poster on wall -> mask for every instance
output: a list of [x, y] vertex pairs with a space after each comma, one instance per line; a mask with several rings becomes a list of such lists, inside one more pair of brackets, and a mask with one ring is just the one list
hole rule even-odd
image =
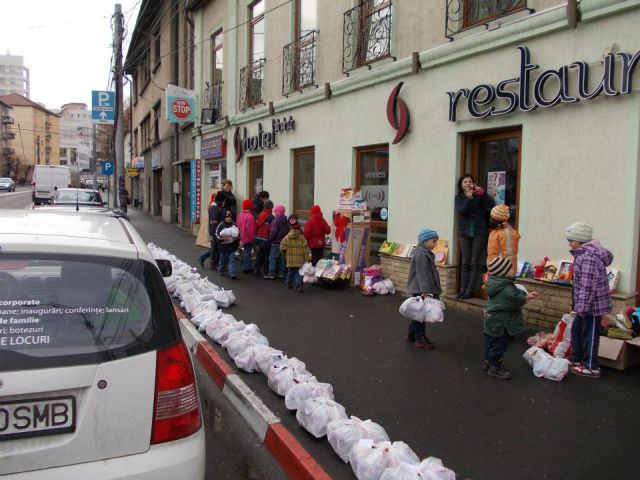
[[201, 162], [198, 158], [190, 161], [190, 195], [191, 219], [192, 223], [200, 223], [200, 210], [201, 206], [200, 201], [200, 189], [201, 181], [200, 183], [201, 171]]
[[487, 191], [488, 195], [494, 199], [496, 205], [503, 204], [505, 203], [506, 187], [506, 171], [491, 171], [487, 173]]

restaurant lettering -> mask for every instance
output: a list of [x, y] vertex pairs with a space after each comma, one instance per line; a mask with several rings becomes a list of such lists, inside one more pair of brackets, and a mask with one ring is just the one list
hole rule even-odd
[[[602, 94], [609, 96], [628, 94], [632, 92], [633, 73], [640, 59], [640, 50], [633, 55], [623, 52], [608, 53], [603, 57], [602, 68], [602, 76], [598, 84], [590, 91], [589, 75], [592, 68], [586, 61], [577, 61], [557, 69], [542, 70], [533, 83], [530, 75], [540, 67], [530, 62], [530, 52], [526, 46], [517, 46], [520, 53], [520, 71], [517, 77], [501, 81], [496, 86], [489, 84], [480, 84], [470, 89], [465, 88], [447, 92], [449, 99], [449, 121], [456, 122], [458, 103], [466, 103], [468, 114], [475, 119], [509, 114], [517, 110], [529, 112], [541, 107], [552, 107], [560, 103], [573, 103], [582, 100], [590, 100]], [[570, 89], [570, 75], [577, 70], [577, 84], [574, 89]], [[615, 81], [616, 69], [620, 74], [619, 86]], [[618, 69], [616, 63], [621, 63]]]

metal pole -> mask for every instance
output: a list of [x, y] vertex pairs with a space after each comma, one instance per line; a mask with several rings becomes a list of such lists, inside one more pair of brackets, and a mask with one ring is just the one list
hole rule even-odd
[[116, 103], [115, 108], [115, 159], [113, 179], [114, 183], [113, 196], [113, 202], [114, 206], [120, 206], [119, 203], [119, 183], [118, 178], [119, 174], [124, 174], [124, 126], [123, 103], [123, 92], [122, 81], [123, 83], [122, 54], [123, 18], [121, 4], [115, 4], [114, 21], [115, 25], [114, 32], [115, 66], [114, 70], [115, 90]]

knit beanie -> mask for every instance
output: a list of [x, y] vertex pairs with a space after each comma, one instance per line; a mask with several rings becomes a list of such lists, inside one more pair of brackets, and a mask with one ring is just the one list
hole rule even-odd
[[504, 276], [509, 273], [512, 269], [513, 265], [512, 261], [507, 258], [497, 257], [489, 263], [487, 267], [489, 275], [498, 276]]
[[245, 210], [251, 210], [253, 206], [253, 204], [252, 200], [248, 199], [244, 199], [242, 202], [242, 209]]
[[418, 238], [418, 243], [421, 244], [425, 241], [429, 240], [433, 238], [438, 238], [439, 236], [436, 231], [432, 230], [428, 228], [425, 228], [419, 233]]
[[299, 229], [300, 227], [296, 216], [292, 214], [292, 215], [289, 216], [288, 220], [289, 228], [292, 229]]
[[274, 211], [275, 215], [284, 215], [285, 211], [285, 207], [281, 204], [279, 204], [275, 206]]
[[497, 221], [501, 222], [505, 222], [509, 220], [510, 216], [510, 211], [509, 207], [505, 204], [497, 205], [491, 209], [490, 214], [491, 218]]
[[591, 226], [585, 223], [576, 222], [566, 227], [565, 231], [565, 235], [568, 240], [583, 243], [590, 242], [593, 238], [593, 230]]
[[310, 213], [313, 214], [321, 214], [321, 208], [317, 205], [313, 205], [310, 210]]
[[272, 201], [270, 200], [266, 200], [264, 203], [264, 208], [269, 210], [274, 208], [274, 205]]

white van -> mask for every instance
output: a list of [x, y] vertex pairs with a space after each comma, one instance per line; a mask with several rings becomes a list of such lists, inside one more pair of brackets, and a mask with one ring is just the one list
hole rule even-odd
[[68, 166], [48, 165], [36, 165], [34, 171], [32, 179], [32, 199], [34, 204], [38, 205], [42, 203], [50, 203], [57, 188], [64, 188], [69, 187], [71, 180], [70, 170]]

